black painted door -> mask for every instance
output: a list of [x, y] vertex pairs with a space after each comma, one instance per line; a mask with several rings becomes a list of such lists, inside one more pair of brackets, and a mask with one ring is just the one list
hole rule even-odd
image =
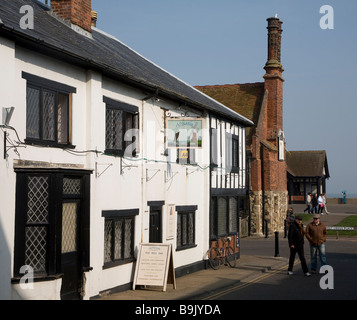
[[152, 243], [161, 243], [162, 241], [161, 233], [162, 235], [161, 228], [161, 209], [159, 209], [151, 208], [150, 213], [150, 218], [149, 237], [149, 242]]

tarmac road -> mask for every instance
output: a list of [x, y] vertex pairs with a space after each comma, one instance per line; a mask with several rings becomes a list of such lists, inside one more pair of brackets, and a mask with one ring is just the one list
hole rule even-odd
[[[242, 300], [272, 299], [277, 300], [300, 299], [352, 299], [357, 300], [357, 237], [346, 238], [341, 236], [339, 239], [329, 236], [326, 244], [327, 258], [327, 263], [333, 267], [334, 273], [334, 290], [321, 290], [319, 283], [323, 275], [317, 274], [307, 278], [303, 276], [298, 257], [297, 264], [294, 268], [295, 275], [288, 277], [286, 273], [289, 254], [287, 239], [283, 238], [283, 234], [279, 234], [279, 257], [275, 257], [275, 246], [274, 235], [268, 238], [254, 237], [241, 238], [241, 255], [236, 268], [222, 267], [218, 270], [206, 269], [176, 279], [177, 287], [175, 291], [169, 284], [166, 293], [161, 290], [146, 289], [130, 290], [122, 292], [104, 294], [95, 300], [107, 300], [164, 301], [173, 301], [229, 299]], [[321, 220], [328, 226], [333, 226], [349, 215], [357, 214], [357, 205], [328, 205], [329, 215], [324, 215]], [[294, 213], [302, 213], [306, 205], [294, 205]], [[305, 254], [309, 266], [310, 261], [309, 246], [306, 240], [305, 245]]]
[[[357, 239], [333, 239], [329, 238], [326, 244], [327, 254], [327, 263], [332, 267], [333, 273], [329, 279], [323, 274], [316, 274], [309, 277], [304, 276], [301, 267], [299, 259], [297, 259], [294, 268], [294, 275], [288, 277], [286, 265], [275, 270], [271, 270], [247, 283], [243, 283], [205, 298], [209, 300], [357, 300]], [[305, 243], [305, 255], [309, 267], [310, 261], [309, 245]], [[328, 284], [332, 289], [322, 289], [320, 286], [320, 280], [324, 285]], [[288, 249], [282, 248], [284, 256], [288, 256]], [[247, 247], [250, 242], [255, 240], [248, 240], [244, 243]], [[260, 242], [265, 240], [256, 240]], [[257, 244], [251, 244], [253, 247]]]

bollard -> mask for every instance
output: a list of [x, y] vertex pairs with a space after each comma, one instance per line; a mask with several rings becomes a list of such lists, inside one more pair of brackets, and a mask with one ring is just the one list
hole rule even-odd
[[285, 219], [284, 222], [284, 238], [288, 237], [287, 236], [287, 219]]
[[268, 238], [269, 237], [268, 232], [268, 223], [266, 219], [265, 222], [265, 238]]
[[279, 252], [279, 232], [277, 231], [273, 232], [275, 233], [275, 256], [273, 257], [280, 257]]

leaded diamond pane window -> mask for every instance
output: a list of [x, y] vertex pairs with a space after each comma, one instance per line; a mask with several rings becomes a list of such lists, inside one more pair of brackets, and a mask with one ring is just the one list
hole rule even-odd
[[81, 193], [81, 179], [73, 178], [64, 178], [63, 181], [63, 194], [68, 195], [80, 195]]
[[195, 245], [195, 212], [189, 212], [178, 212], [177, 219], [177, 235], [176, 239], [177, 249], [181, 249]]
[[187, 227], [188, 229], [187, 236], [188, 244], [194, 244], [195, 241], [194, 236], [194, 213], [189, 213], [188, 216], [188, 223]]
[[229, 231], [230, 233], [234, 233], [238, 231], [238, 203], [236, 198], [232, 197], [230, 197], [229, 200]]
[[[106, 103], [106, 128], [105, 135], [106, 153], [121, 156], [127, 151], [129, 156], [135, 157], [137, 152], [138, 133], [139, 121], [139, 115], [137, 111], [138, 108], [121, 102], [117, 102], [107, 98], [103, 98]], [[133, 147], [133, 142], [136, 142], [135, 147]], [[131, 146], [131, 148], [127, 147]]]
[[106, 149], [109, 150], [122, 150], [123, 148], [123, 111], [109, 108], [107, 108], [106, 113]]
[[227, 199], [225, 198], [221, 197], [219, 198], [218, 199], [218, 208], [217, 212], [218, 226], [218, 235], [224, 235], [228, 233], [227, 226]]
[[218, 197], [214, 196], [211, 198], [210, 211], [210, 235], [211, 239], [224, 236], [231, 234], [236, 234], [239, 230], [238, 225], [239, 217], [239, 213], [238, 206], [239, 204], [238, 199], [240, 198], [227, 196], [226, 197], [220, 196]]
[[25, 232], [25, 264], [31, 266], [35, 273], [46, 273], [47, 243], [47, 227], [45, 226], [39, 227], [41, 226], [34, 226], [32, 227], [26, 227]]
[[45, 140], [54, 141], [55, 139], [55, 102], [56, 98], [55, 93], [43, 90], [43, 95], [42, 93], [43, 99], [43, 118], [42, 125], [43, 139]]
[[132, 257], [133, 255], [133, 249], [132, 251], [133, 246], [132, 239], [133, 239], [132, 234], [133, 236], [133, 219], [131, 218], [129, 219], [125, 219], [124, 232], [125, 239], [124, 240], [124, 259], [127, 259]]
[[49, 176], [28, 176], [27, 183], [27, 207], [25, 235], [25, 264], [31, 266], [36, 273], [42, 273], [46, 272], [47, 246], [47, 239], [49, 216]]
[[28, 179], [28, 191], [27, 214], [27, 223], [48, 223], [48, 215], [49, 211], [48, 209], [49, 201], [48, 196], [49, 198], [49, 181], [48, 183], [49, 177], [47, 176], [29, 176]]
[[112, 221], [110, 220], [106, 220], [105, 223], [104, 243], [104, 263], [107, 263], [111, 261], [112, 259], [111, 249], [112, 245]]
[[233, 136], [232, 139], [232, 171], [234, 172], [238, 172], [239, 168], [239, 143], [238, 136]]
[[182, 229], [186, 231], [182, 233], [182, 242], [181, 244], [182, 246], [187, 245], [187, 240], [188, 234], [186, 230], [187, 230], [187, 215], [185, 214], [180, 214], [181, 218]]
[[78, 239], [77, 231], [78, 225], [78, 202], [71, 202], [69, 203], [63, 203], [62, 212], [62, 253], [66, 253], [73, 252], [77, 251]]
[[123, 238], [122, 240], [123, 232], [123, 220], [117, 220], [119, 221], [114, 221], [115, 231], [114, 253], [114, 260], [122, 259], [123, 255], [122, 254], [122, 244]]
[[58, 94], [58, 102], [57, 129], [57, 135], [58, 143], [63, 144], [65, 144], [69, 142], [69, 95], [62, 94]]
[[115, 262], [122, 262], [131, 261], [134, 257], [134, 243], [133, 239], [134, 233], [134, 225], [135, 217], [114, 217], [105, 219], [104, 242], [104, 265], [108, 266]]
[[176, 236], [177, 247], [181, 247], [182, 241], [182, 230], [181, 219], [177, 219], [177, 238]]
[[40, 118], [40, 90], [37, 88], [27, 87], [27, 109], [26, 130], [26, 134], [27, 138], [31, 138], [38, 139], [40, 138], [39, 128]]
[[39, 84], [28, 82], [27, 87], [26, 125], [26, 139], [32, 143], [41, 142], [45, 142], [51, 145], [62, 144], [70, 144], [70, 124], [69, 120], [70, 108], [70, 93], [61, 92], [54, 89], [48, 89], [44, 84], [43, 83]]

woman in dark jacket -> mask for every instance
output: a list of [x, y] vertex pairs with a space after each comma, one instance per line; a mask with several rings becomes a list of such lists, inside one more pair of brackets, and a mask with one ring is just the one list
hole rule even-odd
[[315, 193], [312, 198], [311, 202], [312, 206], [311, 211], [310, 213], [314, 213], [312, 212], [318, 213], [318, 197], [317, 193]]
[[310, 276], [304, 255], [304, 231], [302, 223], [302, 219], [299, 215], [295, 219], [294, 223], [290, 224], [288, 235], [288, 239], [290, 250], [290, 254], [288, 271], [288, 275], [292, 275], [293, 273], [292, 271], [293, 269], [296, 253], [298, 254], [301, 264], [305, 276]]

